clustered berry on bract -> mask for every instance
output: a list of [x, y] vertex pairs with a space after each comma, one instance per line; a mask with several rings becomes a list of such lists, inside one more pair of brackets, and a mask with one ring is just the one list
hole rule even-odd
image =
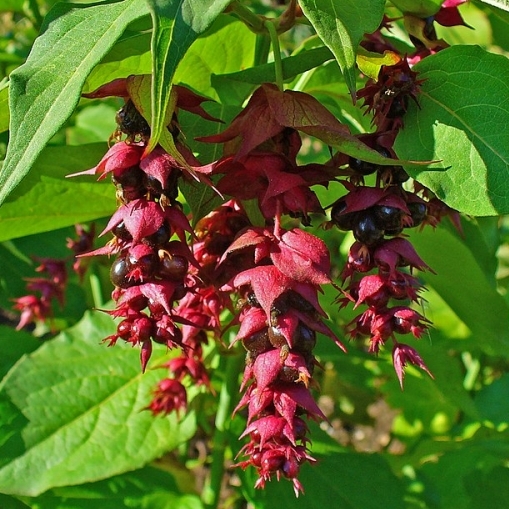
[[[115, 309], [107, 312], [120, 320], [115, 333], [105, 339], [113, 346], [119, 339], [141, 347], [141, 366], [145, 371], [155, 341], [181, 353], [163, 366], [169, 373], [155, 388], [153, 401], [146, 407], [155, 415], [186, 410], [187, 403], [186, 380], [211, 388], [202, 348], [213, 335], [218, 341], [225, 328], [220, 319], [225, 310], [235, 313], [230, 296], [236, 295], [238, 313], [229, 325], [239, 325], [234, 343], [241, 342], [247, 353], [241, 389], [243, 393], [235, 412], [247, 411], [246, 442], [236, 466], [256, 468], [258, 489], [274, 478], [291, 480], [297, 496], [303, 488], [297, 477], [303, 464], [315, 462], [309, 451], [307, 419], [326, 419], [310, 392], [317, 385], [313, 376], [319, 364], [313, 353], [318, 333], [328, 336], [344, 351], [344, 346], [324, 321], [328, 318], [318, 300], [323, 285], [332, 284], [330, 255], [325, 242], [294, 225], [310, 225], [312, 215], [325, 213], [312, 187], [340, 179], [346, 191], [331, 207], [329, 226], [352, 231], [355, 238], [342, 273], [344, 287], [337, 301], [340, 308], [350, 303], [368, 307], [348, 325], [347, 335], [352, 339], [369, 336], [368, 350], [376, 355], [388, 341], [392, 341], [393, 364], [402, 386], [405, 364], [412, 363], [432, 375], [415, 349], [397, 339], [406, 333], [420, 339], [430, 323], [413, 305], [420, 302], [421, 283], [413, 272], [431, 270], [413, 248], [403, 231], [426, 224], [435, 225], [443, 215], [453, 213], [417, 183], [412, 190], [407, 184], [409, 177], [402, 166], [376, 165], [338, 153], [326, 164], [298, 165], [297, 157], [301, 147], [301, 133], [314, 134], [323, 126], [336, 133], [350, 133], [317, 100], [306, 94], [263, 83], [253, 94], [245, 108], [222, 133], [199, 139], [203, 142], [223, 144], [222, 158], [202, 166], [182, 141], [178, 117], [179, 107], [212, 120], [199, 105], [205, 100], [183, 87], [177, 87], [177, 108], [167, 129], [186, 164], [178, 161], [158, 145], [149, 155], [145, 154], [151, 131], [129, 94], [126, 80], [115, 80], [88, 97], [121, 96], [126, 104], [117, 116], [118, 129], [110, 139], [115, 142], [97, 166], [80, 174], [110, 175], [120, 204], [102, 234], [113, 233], [113, 239], [89, 255], [115, 255], [111, 270]], [[392, 145], [411, 100], [418, 104], [421, 82], [409, 65], [410, 58], [402, 58], [394, 66], [382, 66], [378, 80], [370, 80], [358, 94], [373, 117], [374, 133], [359, 136], [359, 140], [385, 157], [396, 158]], [[191, 226], [177, 198], [180, 180], [196, 178], [204, 185], [212, 185], [227, 201]], [[257, 202], [264, 225], [253, 225], [242, 205], [245, 201]], [[387, 48], [380, 30], [365, 40], [372, 50], [382, 51]], [[367, 175], [376, 175], [375, 186], [364, 185]]]

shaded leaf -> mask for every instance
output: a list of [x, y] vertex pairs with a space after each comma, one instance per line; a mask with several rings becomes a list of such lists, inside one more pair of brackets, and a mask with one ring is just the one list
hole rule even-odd
[[404, 496], [405, 492], [403, 482], [396, 477], [381, 455], [344, 452], [340, 445], [322, 431], [315, 425], [311, 425], [311, 435], [313, 440], [312, 453], [318, 460], [318, 465], [313, 466], [305, 465], [298, 476], [304, 487], [305, 494], [296, 500], [291, 484], [284, 480], [267, 483], [264, 494], [258, 494], [266, 503], [266, 507], [277, 507], [281, 509], [322, 509], [332, 507], [340, 509], [379, 509], [383, 507], [394, 509], [405, 509]]
[[509, 60], [504, 56], [489, 53], [477, 46], [453, 46], [423, 60], [414, 67], [423, 81], [418, 99], [420, 108], [411, 102], [405, 118], [405, 128], [401, 130], [396, 140], [395, 150], [402, 159], [441, 160], [441, 168], [449, 168], [445, 172], [410, 170], [406, 167], [410, 174], [430, 189], [451, 207], [465, 213], [480, 216], [509, 213], [509, 157], [506, 152], [509, 141], [509, 132], [507, 128], [509, 121]]
[[36, 40], [26, 63], [10, 74], [10, 140], [4, 166], [0, 178], [0, 204], [30, 170], [37, 157], [49, 140], [70, 116], [79, 100], [82, 86], [91, 70], [108, 51], [129, 23], [145, 14], [147, 10], [144, 0], [127, 0], [108, 4], [78, 5], [58, 2], [45, 18], [41, 36]]
[[[436, 273], [422, 273], [420, 277], [436, 290], [456, 314], [468, 327], [479, 341], [478, 346], [484, 351], [491, 354], [507, 356], [509, 341], [509, 308], [505, 300], [496, 290], [473, 254], [461, 240], [444, 228], [440, 227], [433, 231], [426, 229], [416, 234], [412, 233], [410, 239], [417, 252]], [[465, 295], [466, 284], [468, 284], [468, 299]]]
[[18, 363], [10, 372], [2, 387], [2, 392], [17, 408], [17, 413], [28, 422], [17, 430], [17, 444], [22, 443], [24, 449], [13, 456], [9, 442], [1, 448], [1, 456], [11, 460], [0, 469], [0, 491], [7, 494], [35, 496], [53, 487], [91, 482], [138, 468], [177, 446], [193, 434], [195, 427], [192, 414], [179, 421], [175, 415], [156, 419], [148, 412], [142, 411], [149, 402], [153, 386], [162, 377], [157, 370], [150, 370], [142, 375], [139, 368], [139, 349], [119, 346], [109, 349], [99, 341], [114, 330], [114, 324], [109, 316], [98, 313], [85, 317], [77, 326], [61, 334]]
[[334, 0], [301, 0], [299, 4], [307, 18], [310, 20], [316, 31], [325, 44], [333, 53], [341, 69], [351, 94], [355, 98], [356, 71], [355, 66], [357, 48], [365, 33], [371, 33], [377, 29], [382, 20], [385, 4], [385, 0], [345, 0], [339, 4]]
[[46, 147], [35, 162], [33, 170], [9, 197], [0, 209], [0, 219], [2, 226], [0, 230], [0, 241], [17, 238], [32, 234], [54, 230], [81, 222], [86, 222], [110, 215], [115, 209], [115, 189], [110, 183], [98, 183], [91, 176], [65, 180], [65, 176], [77, 170], [93, 167], [101, 158], [107, 147], [105, 143], [78, 146]]

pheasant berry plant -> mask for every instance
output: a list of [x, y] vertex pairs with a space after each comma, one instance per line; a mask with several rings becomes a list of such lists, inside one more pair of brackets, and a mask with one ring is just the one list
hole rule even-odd
[[[509, 21], [506, 3], [458, 0], [232, 1], [227, 0], [168, 2], [124, 0], [97, 4], [35, 4], [5, 15], [12, 24], [21, 20], [40, 34], [24, 53], [14, 37], [9, 49], [14, 68], [0, 67], [6, 78], [0, 96], [10, 113], [0, 115], [6, 151], [0, 178], [1, 259], [7, 269], [0, 278], [3, 325], [0, 330], [7, 361], [2, 364], [0, 498], [6, 507], [79, 506], [88, 495], [119, 507], [322, 507], [331, 502], [356, 509], [422, 507], [486, 507], [507, 502], [492, 480], [507, 477], [507, 385], [509, 329], [505, 248], [507, 199], [509, 45], [502, 32]], [[471, 488], [474, 475], [480, 490]]]

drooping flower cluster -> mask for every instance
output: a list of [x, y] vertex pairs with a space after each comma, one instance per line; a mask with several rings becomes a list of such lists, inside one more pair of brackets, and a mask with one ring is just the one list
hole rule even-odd
[[[198, 384], [209, 385], [209, 379], [202, 362], [202, 344], [208, 340], [203, 330], [211, 329], [213, 320], [208, 314], [193, 312], [200, 309], [203, 298], [203, 283], [196, 275], [199, 265], [189, 245], [189, 239], [195, 234], [177, 199], [179, 179], [188, 172], [196, 175], [190, 166], [198, 163], [178, 138], [179, 128], [175, 114], [168, 128], [188, 165], [180, 163], [159, 145], [147, 156], [144, 152], [150, 136], [149, 126], [129, 96], [130, 78], [107, 84], [88, 96], [97, 97], [116, 95], [124, 98], [125, 104], [117, 115], [118, 128], [113, 137], [116, 141], [96, 167], [74, 175], [93, 174], [102, 179], [110, 174], [120, 204], [101, 235], [113, 233], [113, 237], [105, 246], [87, 255], [117, 255], [110, 269], [110, 278], [115, 287], [112, 297], [117, 306], [108, 314], [120, 320], [115, 333], [106, 339], [112, 346], [120, 339], [141, 347], [140, 359], [143, 372], [152, 354], [153, 342], [165, 345], [170, 349], [179, 348], [182, 354], [163, 366], [170, 370], [169, 377], [160, 382], [154, 393], [154, 398], [148, 408], [155, 414], [181, 410], [187, 406], [187, 396], [183, 381], [187, 375]], [[204, 99], [182, 87], [178, 87], [177, 106], [210, 118], [200, 106]]]
[[[349, 180], [343, 182], [348, 192], [335, 202], [331, 209], [331, 223], [342, 230], [352, 231], [355, 241], [349, 251], [347, 263], [342, 272], [345, 293], [337, 300], [342, 307], [353, 302], [354, 308], [367, 307], [349, 324], [348, 333], [352, 339], [369, 337], [369, 351], [376, 354], [388, 341], [392, 342], [393, 363], [402, 388], [405, 364], [411, 363], [431, 374], [416, 350], [400, 341], [398, 336], [410, 334], [419, 339], [429, 326], [429, 321], [414, 308], [421, 300], [422, 283], [414, 274], [416, 270], [431, 270], [418, 255], [404, 234], [405, 230], [427, 224], [435, 226], [446, 213], [457, 224], [457, 215], [418, 183], [409, 184], [409, 176], [401, 166], [379, 165], [349, 157], [347, 169]], [[366, 112], [373, 114], [374, 133], [360, 136], [366, 144], [385, 157], [397, 158], [392, 146], [399, 130], [403, 127], [404, 116], [411, 101], [417, 104], [421, 81], [411, 68], [407, 58], [401, 58], [397, 64], [381, 66], [377, 80], [368, 80], [364, 88], [358, 91], [357, 96], [363, 99]], [[368, 37], [364, 46], [374, 51], [394, 50], [379, 31]], [[364, 181], [371, 175], [375, 175], [375, 187], [365, 186]], [[384, 27], [388, 26], [389, 20], [384, 19]]]
[[251, 465], [257, 469], [259, 477], [255, 487], [261, 487], [274, 476], [292, 480], [296, 494], [303, 489], [297, 478], [302, 463], [315, 460], [307, 452], [307, 426], [302, 416], [318, 419], [325, 419], [310, 393], [316, 361], [313, 355], [317, 332], [330, 336], [342, 348], [341, 344], [322, 321], [326, 316], [318, 301], [320, 285], [330, 283], [330, 262], [327, 248], [321, 240], [299, 229], [283, 230], [276, 225], [275, 229], [250, 228], [234, 242], [226, 252], [226, 257], [249, 251], [256, 265], [240, 272], [230, 282], [242, 297], [244, 303], [239, 319], [241, 325], [235, 341], [241, 341], [247, 351], [246, 364], [242, 386], [246, 390], [237, 408], [248, 407], [248, 425], [243, 436], [249, 436], [249, 441], [241, 451], [247, 458], [238, 464], [244, 468]]
[[308, 452], [307, 424], [304, 418], [325, 419], [310, 393], [316, 361], [313, 353], [317, 333], [328, 335], [342, 348], [341, 343], [323, 322], [326, 315], [320, 306], [318, 296], [321, 285], [331, 283], [329, 253], [323, 241], [298, 228], [284, 229], [280, 223], [284, 214], [299, 219], [305, 224], [309, 223], [309, 214], [323, 210], [310, 186], [317, 184], [327, 185], [331, 178], [330, 168], [318, 165], [298, 166], [296, 157], [302, 143], [298, 131], [327, 126], [340, 132], [344, 129], [317, 101], [307, 95], [289, 91], [282, 92], [272, 85], [266, 84], [257, 89], [244, 110], [223, 133], [207, 138], [203, 141], [225, 143], [225, 157], [209, 166], [210, 174], [222, 176], [216, 185], [219, 191], [238, 200], [256, 200], [265, 222], [265, 226], [248, 226], [228, 247], [218, 266], [231, 275], [223, 290], [236, 291], [242, 308], [236, 320], [241, 326], [234, 341], [241, 341], [247, 352], [242, 388], [244, 392], [236, 411], [247, 407], [247, 427], [243, 435], [250, 439], [240, 452], [245, 458], [237, 464], [243, 468], [256, 467], [259, 476], [255, 486], [261, 489], [272, 477], [292, 480], [296, 494], [303, 489], [297, 478], [302, 463], [315, 461]]
[[[14, 299], [13, 308], [21, 313], [20, 319], [16, 329], [20, 330], [30, 324], [45, 323], [52, 319], [52, 303], [55, 302], [63, 308], [65, 301], [65, 292], [68, 280], [67, 263], [68, 259], [44, 258], [35, 258], [39, 265], [34, 270], [39, 273], [46, 273], [47, 277], [26, 278], [28, 295]], [[73, 251], [73, 263], [72, 268], [82, 279], [87, 267], [75, 257], [92, 248], [95, 231], [93, 225], [87, 230], [79, 224], [74, 226], [78, 237], [74, 239], [67, 239], [67, 247]]]

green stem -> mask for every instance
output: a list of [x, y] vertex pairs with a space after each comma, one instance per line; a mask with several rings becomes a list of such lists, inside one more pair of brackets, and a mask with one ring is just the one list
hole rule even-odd
[[275, 78], [276, 84], [281, 91], [283, 90], [283, 78], [282, 63], [279, 40], [276, 28], [274, 24], [271, 20], [265, 20], [265, 26], [269, 34], [271, 41], [274, 59], [275, 69]]
[[23, 8], [25, 14], [30, 20], [36, 30], [39, 30], [41, 26], [43, 21], [43, 17], [40, 12], [37, 0], [27, 0], [24, 5]]
[[261, 17], [254, 13], [249, 9], [242, 5], [236, 0], [230, 4], [230, 8], [250, 29], [256, 33], [261, 33], [265, 32], [264, 20]]
[[231, 417], [238, 394], [238, 377], [244, 356], [237, 354], [223, 356], [219, 369], [225, 373], [225, 377], [221, 389], [215, 423], [215, 430], [212, 442], [212, 459], [210, 475], [202, 493], [202, 501], [207, 509], [217, 509], [220, 499], [221, 489], [224, 473], [225, 454], [226, 454]]
[[101, 281], [98, 272], [96, 263], [91, 263], [88, 269], [89, 279], [93, 302], [96, 309], [101, 309], [104, 305], [104, 300], [103, 298]]

